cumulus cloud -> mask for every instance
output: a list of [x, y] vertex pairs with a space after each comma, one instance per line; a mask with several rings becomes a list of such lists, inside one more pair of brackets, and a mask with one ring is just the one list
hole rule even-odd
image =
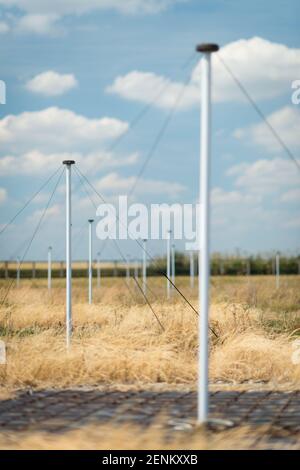
[[0, 143], [2, 150], [2, 156], [0, 160], [0, 175], [10, 175], [19, 174], [30, 175], [42, 173], [56, 168], [64, 159], [73, 159], [79, 163], [85, 171], [94, 172], [104, 169], [125, 166], [134, 164], [138, 158], [138, 154], [134, 153], [127, 155], [119, 155], [103, 149], [111, 140], [117, 138], [127, 131], [128, 126], [126, 122], [111, 118], [92, 119], [77, 114], [69, 110], [52, 107], [40, 111], [26, 112], [16, 115], [9, 115], [0, 120]]
[[296, 188], [286, 192], [282, 195], [281, 200], [283, 202], [300, 202], [300, 188]]
[[58, 34], [61, 30], [58, 25], [59, 16], [56, 14], [28, 14], [21, 17], [15, 22], [14, 29], [19, 33], [30, 33], [38, 35], [49, 35]]
[[6, 22], [0, 21], [0, 34], [4, 34], [10, 31], [10, 27]]
[[168, 108], [173, 107], [178, 98], [178, 104], [177, 108], [184, 109], [191, 107], [200, 99], [198, 87], [191, 85], [185, 88], [183, 84], [178, 82], [174, 82], [162, 76], [157, 75], [153, 73], [145, 72], [133, 71], [124, 76], [117, 77], [111, 85], [106, 88], [106, 92], [112, 94], [116, 94], [126, 99], [131, 100], [148, 103], [152, 103], [157, 106], [163, 108]]
[[218, 187], [214, 187], [211, 192], [211, 200], [213, 205], [215, 206], [232, 205], [249, 203], [258, 202], [260, 198], [251, 194], [245, 194], [239, 191], [233, 190], [235, 191], [227, 191]]
[[299, 172], [295, 170], [294, 164], [290, 160], [281, 158], [275, 158], [273, 159], [264, 159], [258, 160], [251, 164], [245, 163], [233, 166], [228, 170], [227, 175], [231, 176], [235, 178], [234, 183], [237, 187], [241, 188], [245, 191], [262, 194], [271, 194], [281, 190], [295, 186], [299, 186], [300, 180]]
[[[178, 183], [165, 181], [146, 179], [142, 179], [137, 186], [135, 193], [138, 194], [164, 194], [171, 197], [175, 197], [182, 193], [185, 189], [185, 187]], [[136, 179], [134, 176], [127, 177], [123, 177], [116, 173], [112, 172], [102, 178], [95, 183], [96, 187], [100, 192], [104, 192], [107, 194], [114, 193], [123, 194], [127, 194], [131, 189], [135, 183]]]
[[[163, 11], [177, 3], [183, 3], [191, 0], [71, 0], [4, 0], [0, 0], [0, 6], [13, 11], [11, 15], [11, 25], [2, 25], [2, 32], [0, 27], [0, 33], [13, 30], [23, 34], [26, 33], [40, 35], [57, 35], [64, 32], [64, 28], [60, 20], [67, 16], [76, 16], [86, 14], [94, 11], [111, 10], [126, 15], [141, 15], [156, 14]], [[17, 8], [20, 15], [15, 15], [14, 8]]]
[[[300, 150], [299, 130], [300, 126], [300, 110], [295, 107], [285, 107], [274, 112], [267, 117], [267, 119], [283, 141], [290, 149]], [[235, 129], [234, 136], [238, 139], [244, 139], [260, 146], [270, 152], [274, 152], [283, 151], [282, 147], [271, 132], [267, 125], [263, 122], [256, 125], [241, 129]]]
[[7, 197], [7, 192], [5, 188], [0, 188], [0, 204], [1, 204], [6, 201]]
[[78, 165], [86, 172], [100, 171], [109, 168], [127, 166], [136, 163], [139, 154], [135, 153], [129, 155], [120, 157], [108, 152], [97, 152], [85, 154], [79, 153], [43, 153], [37, 150], [31, 150], [29, 152], [15, 156], [7, 155], [0, 159], [0, 176], [11, 176], [19, 174], [28, 175], [37, 175], [45, 172], [45, 167], [49, 171], [53, 171], [65, 160], [75, 160]]
[[128, 125], [126, 122], [111, 118], [106, 117], [99, 119], [91, 119], [75, 113], [69, 110], [56, 107], [51, 107], [40, 111], [24, 112], [18, 115], [9, 115], [0, 120], [0, 144], [2, 148], [2, 152], [26, 152], [33, 149], [38, 149], [43, 152], [48, 153], [50, 148], [52, 152], [77, 151], [84, 149], [89, 151], [99, 148], [99, 145], [109, 140], [117, 137], [127, 131]]
[[51, 14], [55, 13], [62, 16], [67, 15], [76, 15], [98, 10], [114, 10], [126, 14], [154, 14], [164, 10], [174, 4], [189, 1], [187, 0], [103, 0], [42, 0], [0, 0], [0, 5], [8, 7], [16, 7], [23, 11], [33, 14]]
[[37, 75], [31, 79], [26, 83], [26, 88], [30, 91], [34, 93], [39, 94], [46, 96], [58, 96], [63, 94], [76, 87], [78, 83], [74, 75], [72, 74], [60, 74], [54, 71], [49, 70], [44, 72]]
[[[219, 54], [233, 72], [241, 81], [255, 99], [264, 100], [271, 99], [290, 92], [291, 81], [298, 76], [300, 65], [300, 49], [289, 48], [282, 44], [274, 43], [259, 37], [254, 37], [248, 40], [243, 39], [230, 43], [222, 48]], [[107, 92], [116, 94], [124, 98], [149, 103], [157, 95], [164, 84], [169, 86], [153, 104], [163, 108], [173, 106], [183, 86], [182, 82], [174, 82], [167, 78], [150, 72], [133, 71], [125, 75], [117, 77], [111, 85], [107, 87]], [[213, 98], [215, 102], [245, 101], [246, 100], [215, 53], [212, 57], [213, 73]], [[199, 103], [200, 91], [201, 65], [199, 61], [192, 73], [191, 82], [186, 88], [180, 104], [181, 109], [187, 109]]]

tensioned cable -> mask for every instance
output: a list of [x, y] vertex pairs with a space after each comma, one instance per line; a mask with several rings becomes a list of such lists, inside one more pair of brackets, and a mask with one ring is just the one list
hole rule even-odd
[[[19, 264], [19, 268], [21, 267], [28, 252], [38, 231], [45, 216], [52, 200], [58, 186], [61, 180], [64, 171], [64, 167], [60, 174], [48, 201], [35, 229], [32, 236]], [[11, 288], [15, 281], [14, 277], [9, 285], [4, 297], [1, 302], [1, 306], [3, 305], [8, 295]]]
[[[85, 182], [83, 178], [75, 165], [74, 167], [75, 169], [79, 178], [80, 178], [83, 189], [84, 187], [85, 192], [89, 198], [95, 209], [97, 209], [97, 207], [90, 195], [86, 187], [85, 186]], [[115, 239], [112, 239], [116, 248], [124, 263], [127, 263], [127, 260], [122, 251], [119, 245]], [[130, 288], [126, 282], [126, 286], [130, 292], [130, 293], [133, 299], [133, 295]], [[157, 299], [157, 297], [152, 291], [150, 288], [148, 288], [151, 294]], [[104, 248], [105, 244], [104, 245], [100, 254], [100, 256]], [[151, 304], [150, 303], [149, 299], [147, 299], [147, 303]], [[108, 238], [104, 241], [107, 242]]]
[[221, 56], [219, 52], [216, 55], [233, 80], [236, 84], [260, 117], [269, 129], [272, 134], [283, 149], [296, 166], [300, 172], [300, 164], [286, 144], [266, 117], [260, 108], [254, 100], [241, 82], [232, 71], [228, 65]]
[[[124, 134], [122, 134], [115, 140], [112, 143], [106, 150], [107, 153], [115, 149], [119, 143], [123, 140], [124, 137], [128, 135], [131, 130], [135, 127], [142, 118], [149, 110], [159, 99], [172, 83], [166, 79], [166, 81], [153, 100], [152, 100], [143, 107], [132, 120], [129, 124], [128, 129]], [[193, 54], [188, 57], [184, 62], [180, 68], [180, 70], [185, 70], [187, 67], [193, 60], [197, 54], [194, 50]]]
[[165, 329], [159, 319], [157, 315], [152, 307], [139, 283], [135, 276], [133, 278], [139, 290], [143, 296], [148, 305], [156, 319], [160, 326], [163, 332]]
[[0, 235], [4, 232], [25, 209], [35, 198], [47, 185], [54, 177], [59, 171], [61, 167], [59, 167], [47, 180], [39, 189], [39, 190], [34, 193], [34, 194], [24, 205], [12, 218], [0, 231]]
[[[166, 278], [175, 289], [190, 307], [198, 317], [199, 314], [198, 312], [195, 308], [191, 303], [175, 284], [172, 281], [165, 272], [159, 269], [159, 274]], [[93, 190], [101, 200], [105, 205], [107, 203], [106, 202], [103, 197], [97, 190], [84, 174], [81, 171], [78, 167], [76, 169], [80, 174], [82, 177]], [[157, 265], [156, 261], [148, 252], [144, 247], [142, 243], [137, 239], [134, 239], [139, 246], [144, 251], [154, 264], [155, 265]], [[214, 328], [209, 327], [213, 334], [218, 338], [218, 337], [217, 333], [212, 329]], [[116, 216], [116, 220], [120, 221], [118, 216]]]
[[150, 161], [153, 156], [163, 137], [182, 99], [191, 80], [191, 76], [189, 76], [176, 98], [173, 105], [157, 135], [151, 147], [145, 160], [144, 161], [140, 170], [136, 177], [132, 187], [128, 194], [128, 198], [132, 195], [136, 188], [138, 183]]

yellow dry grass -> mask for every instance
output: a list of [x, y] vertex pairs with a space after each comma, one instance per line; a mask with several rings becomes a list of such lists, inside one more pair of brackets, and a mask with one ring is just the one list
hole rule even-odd
[[[141, 386], [160, 383], [170, 385], [195, 384], [197, 373], [197, 316], [175, 293], [171, 303], [164, 298], [165, 281], [157, 278], [149, 280], [151, 289], [158, 297], [151, 303], [165, 329], [163, 332], [132, 282], [129, 291], [122, 279], [104, 279], [101, 289], [95, 291], [95, 303], [91, 307], [86, 303], [87, 291], [87, 280], [75, 280], [73, 317], [74, 327], [71, 350], [67, 352], [65, 347], [64, 308], [64, 286], [61, 280], [55, 280], [52, 295], [48, 295], [45, 281], [23, 281], [20, 288], [12, 290], [0, 311], [0, 334], [7, 347], [7, 364], [0, 366], [0, 378], [2, 391], [26, 387], [61, 387], [81, 385], [120, 384], [134, 384]], [[300, 326], [299, 313], [299, 277], [283, 278], [281, 290], [275, 292], [273, 278], [253, 278], [250, 282], [243, 278], [213, 279], [211, 317], [211, 324], [218, 336], [211, 335], [210, 377], [212, 381], [220, 380], [231, 383], [240, 383], [250, 380], [269, 382], [275, 387], [287, 383], [289, 387], [298, 387], [300, 376], [300, 365], [292, 363], [292, 342]], [[179, 279], [179, 285], [196, 306], [196, 291], [189, 290], [187, 279]], [[2, 295], [6, 285], [2, 284]], [[148, 295], [153, 300], [153, 293]]]
[[[206, 432], [200, 428], [182, 432], [172, 433], [167, 435], [159, 424], [154, 424], [150, 427], [142, 430], [134, 425], [87, 425], [81, 428], [61, 434], [41, 432], [0, 433], [0, 449], [11, 450], [108, 450], [155, 450], [241, 450], [253, 448], [255, 442], [255, 448], [263, 449], [270, 446], [267, 440], [266, 428], [264, 427], [254, 429], [246, 426], [216, 433]], [[276, 444], [272, 443], [272, 449], [284, 449], [284, 443]], [[289, 444], [289, 450], [300, 448], [299, 444]]]

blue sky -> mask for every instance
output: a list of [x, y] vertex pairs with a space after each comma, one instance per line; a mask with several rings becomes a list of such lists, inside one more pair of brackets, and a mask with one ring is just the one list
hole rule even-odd
[[[198, 193], [199, 153], [199, 56], [192, 56], [196, 43], [213, 40], [222, 46], [220, 54], [243, 83], [295, 156], [299, 159], [300, 104], [292, 104], [292, 82], [300, 78], [300, 37], [298, 21], [300, 10], [298, 1], [255, 1], [249, 2], [206, 0], [173, 1], [169, 0], [99, 0], [75, 1], [0, 0], [0, 78], [7, 84], [7, 103], [0, 106], [0, 179], [1, 225], [5, 224], [56, 167], [65, 156], [75, 156], [79, 166], [109, 201], [129, 191], [155, 138], [178, 96], [187, 77], [192, 77], [174, 115], [135, 192], [135, 200], [141, 202], [196, 202]], [[232, 251], [238, 247], [249, 252], [280, 250], [293, 253], [299, 251], [300, 217], [300, 173], [270, 134], [216, 59], [213, 65], [214, 92], [213, 115], [212, 188], [212, 250], [225, 252]], [[28, 258], [45, 258], [48, 245], [53, 245], [55, 258], [64, 256], [64, 194], [62, 185], [55, 197], [48, 216], [28, 254]], [[32, 233], [51, 190], [51, 185], [2, 236], [0, 258], [22, 256], [23, 245]], [[76, 258], [86, 256], [87, 229], [80, 229], [94, 211], [74, 175], [74, 241]], [[124, 133], [132, 120], [161, 90], [165, 90], [137, 125], [122, 140], [112, 153], [107, 152], [114, 140]], [[141, 249], [132, 242], [121, 242], [123, 251], [137, 257]], [[149, 250], [154, 254], [164, 251], [164, 243], [153, 242]], [[118, 256], [113, 247], [108, 244], [103, 256], [107, 258]], [[101, 249], [101, 242], [96, 242], [95, 250]]]

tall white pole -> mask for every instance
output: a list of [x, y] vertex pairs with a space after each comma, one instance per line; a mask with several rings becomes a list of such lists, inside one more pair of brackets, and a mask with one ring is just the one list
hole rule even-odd
[[98, 252], [97, 255], [97, 288], [100, 288], [101, 282], [101, 276], [100, 259], [100, 252]]
[[192, 250], [190, 253], [190, 288], [193, 289], [194, 287], [194, 256]]
[[143, 265], [142, 269], [143, 275], [143, 289], [144, 295], [146, 295], [147, 285], [147, 263], [146, 248], [146, 244], [147, 240], [145, 238], [143, 241]]
[[170, 279], [171, 273], [171, 265], [170, 254], [171, 236], [171, 230], [168, 230], [167, 241], [167, 299], [170, 299], [170, 287], [171, 287], [169, 279]]
[[52, 248], [50, 245], [48, 248], [48, 290], [49, 294], [51, 292], [52, 284]]
[[88, 220], [89, 224], [89, 264], [88, 268], [89, 276], [89, 283], [88, 298], [89, 304], [92, 304], [92, 279], [93, 275], [92, 268], [92, 237], [92, 225], [94, 221], [93, 219], [90, 219]]
[[71, 166], [76, 162], [72, 160], [66, 160], [62, 162], [66, 167], [66, 345], [68, 350], [70, 345], [72, 330], [72, 262], [71, 239], [71, 230], [72, 226], [71, 211]]
[[197, 51], [203, 53], [202, 61], [201, 92], [201, 128], [200, 132], [201, 138], [200, 179], [200, 223], [199, 232], [200, 236], [199, 257], [199, 339], [199, 345], [198, 352], [199, 356], [198, 367], [198, 422], [204, 423], [208, 420], [209, 404], [208, 374], [209, 333], [208, 328], [209, 306], [210, 252], [209, 236], [210, 188], [211, 130], [211, 53], [215, 52], [220, 48], [214, 44], [202, 44], [197, 46]]
[[171, 251], [171, 277], [173, 285], [175, 284], [175, 246], [176, 245], [172, 244]]
[[280, 254], [278, 251], [276, 254], [276, 259], [275, 263], [276, 269], [276, 289], [279, 289], [280, 285]]

